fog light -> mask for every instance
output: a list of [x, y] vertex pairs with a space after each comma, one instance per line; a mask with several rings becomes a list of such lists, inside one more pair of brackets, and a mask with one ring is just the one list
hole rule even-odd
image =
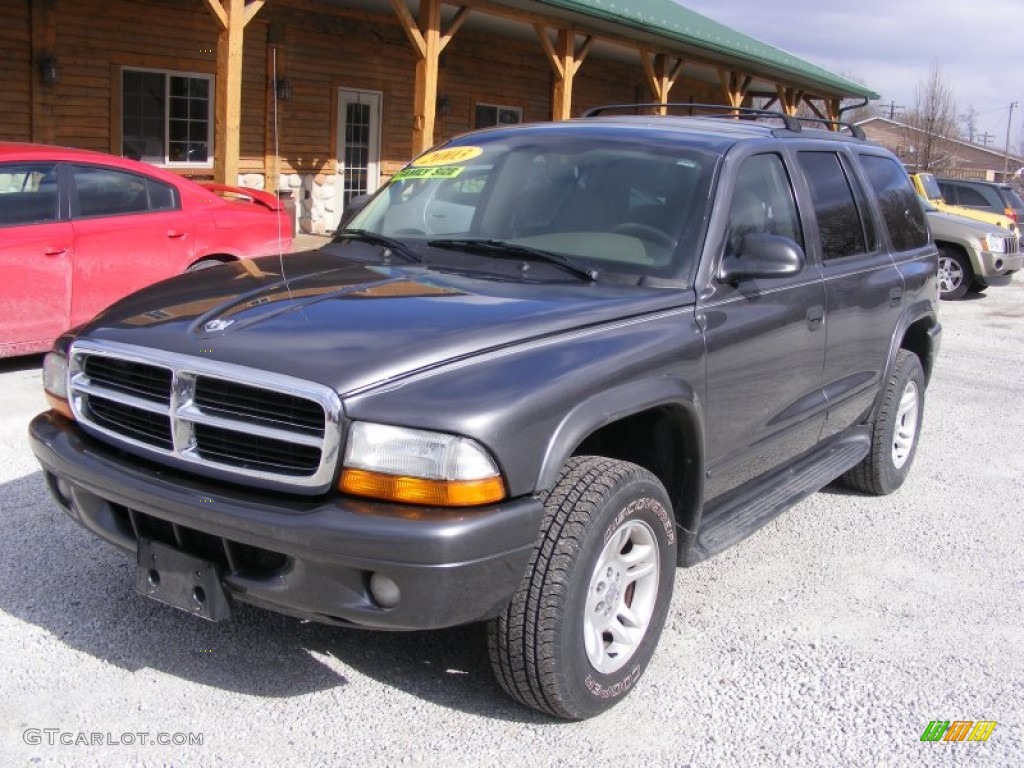
[[395, 581], [389, 577], [378, 572], [374, 572], [370, 577], [369, 584], [371, 595], [376, 603], [383, 608], [393, 608], [398, 605], [401, 596], [399, 587]]
[[995, 263], [995, 267], [998, 271], [1003, 269], [1003, 260], [1001, 259], [997, 259]]

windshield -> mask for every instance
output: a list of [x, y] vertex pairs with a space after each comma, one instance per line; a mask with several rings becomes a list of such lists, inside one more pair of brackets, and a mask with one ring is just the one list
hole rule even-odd
[[933, 175], [929, 173], [918, 173], [924, 193], [929, 200], [941, 200], [943, 197], [941, 190]]
[[677, 145], [640, 144], [634, 137], [522, 132], [481, 133], [463, 138], [468, 143], [448, 146], [422, 156], [393, 177], [385, 188], [345, 227], [396, 239], [423, 252], [472, 251], [474, 241], [487, 241], [487, 247], [478, 249], [480, 260], [497, 255], [496, 246], [519, 246], [519, 253], [528, 255], [528, 250], [548, 252], [582, 270], [689, 279], [699, 246], [709, 203], [709, 192], [718, 156], [708, 151]]

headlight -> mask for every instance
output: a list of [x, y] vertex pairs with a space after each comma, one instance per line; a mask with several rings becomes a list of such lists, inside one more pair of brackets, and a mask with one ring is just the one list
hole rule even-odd
[[982, 250], [988, 251], [994, 253], [1003, 253], [1005, 250], [1005, 241], [1004, 237], [993, 233], [989, 233], [980, 239], [981, 241]]
[[68, 400], [68, 362], [66, 356], [57, 352], [50, 352], [44, 358], [42, 372], [43, 385], [47, 399], [53, 409], [69, 419], [74, 419]]
[[397, 502], [442, 506], [470, 506], [497, 502], [505, 497], [504, 484], [494, 460], [480, 445], [471, 439], [442, 433], [363, 422], [354, 422], [349, 431], [339, 488], [342, 492]]

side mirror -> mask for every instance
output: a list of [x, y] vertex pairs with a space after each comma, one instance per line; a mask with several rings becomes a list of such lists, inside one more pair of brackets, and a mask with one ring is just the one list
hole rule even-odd
[[352, 197], [345, 208], [340, 219], [339, 228], [344, 228], [352, 218], [362, 210], [368, 203], [372, 199], [372, 195], [367, 194]]
[[805, 263], [805, 255], [801, 247], [792, 239], [782, 236], [759, 233], [750, 233], [743, 238], [739, 255], [727, 255], [723, 260], [718, 276], [720, 281], [727, 283], [736, 283], [744, 279], [765, 278], [769, 279], [792, 276], [801, 272]]

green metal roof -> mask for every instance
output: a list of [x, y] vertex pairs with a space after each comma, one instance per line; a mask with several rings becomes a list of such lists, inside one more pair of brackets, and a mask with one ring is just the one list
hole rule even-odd
[[539, 3], [614, 22], [696, 48], [717, 53], [755, 65], [760, 69], [771, 69], [783, 75], [792, 77], [815, 84], [833, 93], [878, 99], [879, 95], [867, 87], [821, 68], [787, 52], [741, 33], [670, 0], [535, 0]]

